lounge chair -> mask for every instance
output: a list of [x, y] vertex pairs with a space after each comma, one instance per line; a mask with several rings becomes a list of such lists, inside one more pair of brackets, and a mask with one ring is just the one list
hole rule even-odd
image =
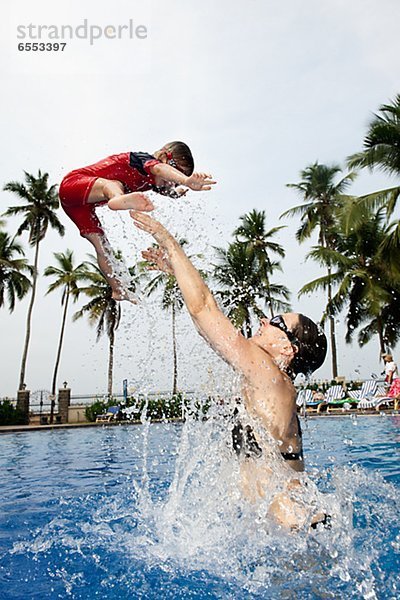
[[345, 395], [344, 389], [341, 384], [336, 384], [338, 385], [334, 385], [327, 389], [326, 394], [325, 392], [324, 400], [318, 405], [317, 410], [318, 413], [325, 412], [323, 411], [329, 412], [328, 408], [332, 405], [335, 406], [338, 402], [342, 400]]
[[385, 406], [390, 409], [390, 406], [393, 402], [393, 406], [394, 410], [400, 410], [400, 398], [398, 397], [393, 397], [385, 396], [387, 397], [380, 398], [374, 408], [378, 411], [379, 411]]
[[377, 381], [373, 379], [369, 380], [368, 380], [363, 383], [355, 398], [359, 400], [368, 399], [376, 395], [377, 393], [377, 387], [378, 389]]
[[96, 422], [109, 422], [115, 420], [117, 420], [120, 413], [120, 407], [118, 406], [112, 406], [107, 409], [106, 413], [101, 414], [96, 416]]
[[342, 398], [331, 400], [329, 403], [330, 406], [335, 407], [341, 407], [346, 408], [346, 404], [348, 409], [359, 404], [360, 399], [369, 398], [375, 395], [377, 391], [377, 382], [374, 380], [367, 380], [361, 386], [360, 390], [353, 390], [343, 394]]
[[296, 402], [297, 407], [301, 407], [305, 405], [308, 406], [314, 402], [312, 402], [313, 398], [313, 394], [312, 390], [308, 389], [300, 389], [297, 395]]
[[364, 410], [369, 409], [374, 409], [379, 410], [383, 405], [388, 404], [392, 402], [396, 405], [396, 397], [387, 396], [386, 392], [386, 388], [383, 386], [379, 386], [374, 396], [369, 398], [362, 398], [358, 404], [357, 408]]
[[328, 403], [329, 404], [336, 401], [343, 399], [345, 395], [345, 393], [342, 384], [337, 384], [339, 385], [334, 385], [329, 388], [328, 389], [325, 394], [324, 402]]

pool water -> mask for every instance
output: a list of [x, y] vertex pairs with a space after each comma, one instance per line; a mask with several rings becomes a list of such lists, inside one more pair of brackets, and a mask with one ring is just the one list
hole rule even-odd
[[0, 439], [1, 505], [0, 530], [0, 599], [55, 598], [100, 599], [167, 598], [399, 598], [400, 544], [399, 488], [400, 484], [400, 416], [358, 417], [320, 417], [303, 422], [304, 444], [311, 489], [322, 496], [333, 515], [332, 529], [287, 533], [265, 519], [265, 509], [244, 504], [239, 491], [237, 461], [230, 447], [230, 431], [223, 418], [183, 424], [160, 424], [59, 430], [2, 435]]

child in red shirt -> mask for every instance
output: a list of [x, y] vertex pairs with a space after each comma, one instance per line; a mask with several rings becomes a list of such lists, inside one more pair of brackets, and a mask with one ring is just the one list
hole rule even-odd
[[112, 249], [95, 213], [95, 206], [107, 203], [111, 210], [122, 210], [131, 209], [148, 212], [154, 209], [153, 203], [143, 192], [151, 190], [175, 198], [185, 194], [188, 188], [197, 191], [210, 190], [215, 181], [206, 173], [194, 173], [194, 164], [192, 155], [188, 146], [182, 142], [170, 142], [153, 154], [129, 152], [110, 156], [92, 165], [72, 171], [65, 176], [60, 186], [59, 193], [61, 204], [65, 212], [77, 226], [82, 236], [89, 240], [95, 248], [99, 266], [112, 290], [112, 297], [116, 300], [128, 299], [134, 301], [125, 288], [119, 276], [115, 273], [112, 264]]

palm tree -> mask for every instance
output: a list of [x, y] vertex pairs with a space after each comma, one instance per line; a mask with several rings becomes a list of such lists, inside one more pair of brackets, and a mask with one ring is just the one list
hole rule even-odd
[[326, 289], [330, 282], [336, 284], [338, 288], [328, 308], [330, 314], [335, 315], [347, 305], [347, 325], [346, 342], [350, 342], [356, 330], [362, 325], [365, 326], [359, 331], [358, 341], [361, 346], [368, 342], [374, 334], [378, 335], [381, 355], [387, 350], [387, 346], [393, 346], [400, 338], [400, 284], [398, 278], [393, 278], [387, 267], [386, 256], [382, 249], [388, 230], [382, 209], [376, 213], [364, 205], [361, 212], [357, 201], [349, 199], [346, 204], [356, 205], [358, 213], [357, 220], [353, 220], [350, 227], [348, 221], [348, 212], [352, 210], [351, 206], [343, 206], [337, 231], [336, 249], [332, 250], [321, 245], [313, 248], [309, 255], [322, 264], [330, 263], [335, 270], [330, 275], [319, 278], [307, 284], [300, 290], [300, 294], [312, 292], [318, 289]]
[[23, 205], [11, 207], [3, 214], [7, 216], [23, 216], [23, 221], [17, 231], [16, 235], [20, 235], [25, 231], [29, 231], [29, 244], [35, 248], [31, 297], [27, 314], [26, 333], [20, 372], [19, 389], [22, 389], [25, 380], [26, 364], [31, 332], [31, 320], [33, 307], [35, 299], [38, 273], [39, 251], [40, 242], [44, 239], [49, 226], [56, 230], [60, 235], [64, 235], [64, 229], [55, 212], [59, 205], [58, 195], [55, 185], [48, 186], [49, 175], [38, 170], [38, 177], [25, 172], [25, 183], [11, 181], [4, 186], [4, 190], [12, 192], [24, 201]]
[[108, 397], [112, 398], [113, 378], [113, 368], [114, 356], [115, 334], [120, 322], [121, 316], [121, 304], [112, 298], [112, 289], [104, 277], [98, 266], [94, 257], [90, 255], [91, 261], [85, 264], [85, 277], [91, 284], [80, 288], [76, 291], [82, 292], [90, 298], [90, 301], [74, 314], [73, 319], [75, 321], [87, 314], [90, 325], [96, 325], [97, 338], [97, 342], [105, 331], [109, 340], [108, 382]]
[[[400, 177], [400, 94], [389, 104], [381, 105], [379, 109], [380, 113], [374, 115], [364, 140], [364, 150], [349, 157], [348, 164], [351, 168], [366, 168], [372, 171], [376, 169], [396, 177]], [[366, 204], [369, 208], [374, 209], [384, 206], [388, 222], [392, 215], [400, 195], [400, 185], [364, 195], [359, 198], [360, 204]], [[400, 220], [397, 219], [391, 223], [386, 238], [383, 242], [383, 249], [387, 251], [387, 256], [393, 271], [400, 275], [399, 261], [400, 233]]]
[[[397, 94], [392, 103], [381, 105], [379, 109], [380, 113], [374, 115], [364, 140], [364, 150], [353, 155], [348, 158], [348, 165], [350, 169], [367, 168], [372, 171], [378, 169], [390, 175], [400, 176], [400, 94]], [[400, 194], [400, 185], [375, 192], [361, 197], [360, 200], [372, 207], [386, 205], [387, 215], [390, 218]]]
[[[72, 250], [67, 249], [65, 253], [53, 253], [58, 266], [50, 266], [45, 269], [44, 276], [56, 277], [55, 281], [49, 285], [47, 294], [61, 288], [62, 293], [61, 298], [61, 305], [63, 309], [60, 333], [52, 381], [51, 391], [53, 398], [56, 393], [56, 386], [58, 370], [59, 366], [64, 335], [69, 301], [71, 294], [75, 302], [78, 298], [79, 294], [78, 282], [86, 278], [86, 272], [84, 262], [74, 267], [74, 258]], [[50, 422], [53, 422], [54, 406], [54, 399], [51, 406]]]
[[[300, 244], [311, 236], [314, 231], [318, 230], [318, 242], [321, 247], [330, 250], [334, 250], [336, 245], [336, 234], [335, 229], [337, 209], [343, 200], [345, 191], [356, 176], [351, 172], [335, 183], [335, 178], [342, 171], [338, 165], [327, 166], [316, 162], [301, 172], [302, 181], [296, 184], [286, 184], [290, 187], [297, 190], [303, 198], [304, 204], [292, 208], [284, 212], [280, 217], [293, 216], [300, 216], [302, 222], [296, 233], [296, 239]], [[332, 375], [334, 379], [338, 374], [335, 328], [335, 319], [329, 308], [326, 309], [329, 322], [332, 360]], [[330, 307], [332, 300], [332, 288], [331, 273], [332, 269], [328, 252], [326, 257], [327, 281], [327, 307]]]
[[[243, 223], [234, 231], [233, 235], [241, 239], [246, 243], [247, 251], [253, 254], [259, 270], [259, 274], [263, 277], [266, 290], [267, 303], [272, 317], [274, 314], [274, 307], [276, 300], [271, 297], [272, 290], [269, 278], [273, 271], [277, 269], [281, 270], [280, 263], [270, 259], [270, 253], [276, 254], [281, 258], [285, 258], [285, 249], [278, 243], [271, 240], [285, 226], [275, 227], [266, 232], [266, 222], [265, 211], [253, 210], [239, 218]], [[290, 294], [287, 292], [286, 300]]]
[[221, 299], [228, 316], [237, 328], [241, 328], [243, 335], [249, 338], [252, 334], [252, 328], [251, 324], [253, 314], [258, 319], [266, 316], [259, 304], [259, 300], [270, 308], [271, 312], [273, 308], [285, 311], [289, 309], [288, 299], [290, 294], [286, 286], [270, 283], [268, 276], [275, 268], [279, 268], [279, 264], [271, 261], [269, 272], [261, 268], [256, 254], [250, 250], [247, 243], [236, 240], [228, 246], [228, 249], [216, 248], [219, 263], [214, 266], [213, 276], [221, 288], [216, 293]]
[[0, 307], [4, 307], [6, 303], [6, 298], [8, 301], [8, 306], [10, 313], [14, 310], [16, 297], [20, 300], [24, 297], [31, 287], [31, 281], [23, 272], [32, 272], [25, 258], [14, 258], [15, 255], [23, 255], [24, 253], [21, 245], [19, 244], [4, 231], [0, 231]]
[[[176, 334], [176, 317], [178, 312], [182, 309], [184, 302], [178, 285], [174, 275], [164, 272], [160, 272], [147, 283], [145, 289], [147, 296], [150, 296], [158, 290], [162, 288], [162, 306], [163, 310], [171, 310], [172, 339], [173, 361], [173, 377], [172, 394], [174, 397], [177, 393], [178, 371], [177, 341]], [[183, 247], [188, 243], [186, 239], [180, 239], [179, 244]], [[147, 267], [149, 263], [145, 262], [140, 263], [143, 269]], [[192, 254], [189, 258], [193, 258]]]

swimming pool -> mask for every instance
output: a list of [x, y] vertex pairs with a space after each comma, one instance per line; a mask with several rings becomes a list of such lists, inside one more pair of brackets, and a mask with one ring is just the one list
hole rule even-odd
[[0, 439], [1, 501], [0, 540], [0, 597], [4, 599], [48, 598], [107, 599], [156, 598], [398, 598], [400, 561], [399, 508], [400, 467], [400, 416], [362, 417], [311, 418], [303, 425], [308, 471], [317, 488], [331, 497], [341, 515], [330, 531], [288, 534], [265, 525], [259, 513], [243, 508], [235, 478], [237, 468], [223, 420], [177, 424], [159, 424], [62, 430], [2, 435]]

